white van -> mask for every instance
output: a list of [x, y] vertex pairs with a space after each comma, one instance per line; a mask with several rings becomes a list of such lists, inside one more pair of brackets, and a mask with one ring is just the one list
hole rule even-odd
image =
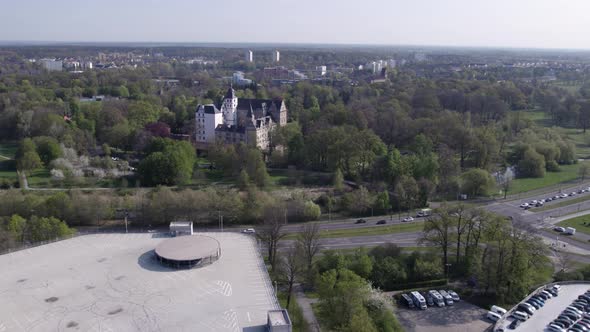
[[511, 316], [517, 319], [522, 321], [526, 321], [529, 317], [529, 315], [521, 311], [514, 311]]
[[576, 233], [576, 229], [572, 227], [567, 227], [565, 233], [566, 234], [570, 235], [574, 235]]
[[502, 316], [497, 313], [492, 311], [489, 311], [486, 316], [488, 319], [494, 322], [498, 321], [501, 317]]
[[491, 311], [500, 315], [502, 315], [506, 314], [507, 310], [501, 307], [494, 305], [493, 305], [490, 310]]

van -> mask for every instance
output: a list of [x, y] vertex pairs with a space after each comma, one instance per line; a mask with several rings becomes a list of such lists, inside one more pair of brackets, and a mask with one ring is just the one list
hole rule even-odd
[[526, 321], [529, 317], [529, 315], [521, 311], [514, 311], [511, 316], [518, 320], [522, 321]]
[[501, 315], [495, 312], [491, 311], [489, 311], [486, 316], [487, 318], [493, 322], [494, 322], [498, 321], [501, 317]]
[[413, 301], [409, 295], [407, 294], [402, 294], [401, 297], [401, 302], [410, 308], [414, 308], [415, 307]]
[[452, 298], [447, 292], [443, 290], [438, 290], [439, 294], [443, 297], [447, 306], [451, 306], [455, 303], [454, 302]]
[[572, 227], [567, 227], [565, 233], [566, 234], [570, 235], [574, 235], [576, 233], [576, 229]]
[[506, 314], [507, 310], [501, 307], [494, 305], [493, 305], [490, 310], [491, 311], [496, 313], [500, 315], [502, 315]]

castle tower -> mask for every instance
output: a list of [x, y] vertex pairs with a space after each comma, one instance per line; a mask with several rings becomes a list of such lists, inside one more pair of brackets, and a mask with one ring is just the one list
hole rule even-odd
[[223, 123], [229, 126], [233, 126], [237, 125], [237, 114], [238, 98], [236, 97], [234, 89], [230, 86], [225, 96], [224, 97], [221, 109], [223, 116]]

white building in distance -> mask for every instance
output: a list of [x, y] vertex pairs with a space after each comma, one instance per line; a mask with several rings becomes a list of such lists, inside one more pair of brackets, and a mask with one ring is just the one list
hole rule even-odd
[[253, 61], [253, 52], [251, 50], [247, 50], [245, 53], [245, 61], [249, 63], [252, 63]]
[[232, 84], [238, 86], [244, 86], [251, 85], [253, 81], [244, 77], [244, 73], [240, 71], [233, 73], [232, 78]]
[[273, 62], [279, 62], [280, 60], [280, 52], [277, 50], [276, 49], [273, 53]]
[[317, 72], [318, 72], [320, 76], [322, 76], [326, 75], [327, 71], [327, 66], [316, 66], [316, 68], [315, 68]]
[[219, 125], [223, 124], [223, 116], [221, 111], [213, 104], [207, 104], [205, 105], [199, 105], [195, 117], [196, 129], [195, 136], [196, 142], [203, 143], [213, 143], [215, 140], [215, 129]]
[[49, 71], [62, 71], [63, 69], [63, 63], [61, 60], [49, 59], [41, 59], [40, 62], [44, 69], [48, 70]]

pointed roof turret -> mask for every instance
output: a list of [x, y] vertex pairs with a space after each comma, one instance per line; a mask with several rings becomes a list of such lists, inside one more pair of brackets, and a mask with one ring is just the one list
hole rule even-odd
[[231, 99], [236, 98], [235, 95], [235, 90], [234, 90], [232, 85], [231, 84], [225, 96], [224, 95], [224, 99]]

